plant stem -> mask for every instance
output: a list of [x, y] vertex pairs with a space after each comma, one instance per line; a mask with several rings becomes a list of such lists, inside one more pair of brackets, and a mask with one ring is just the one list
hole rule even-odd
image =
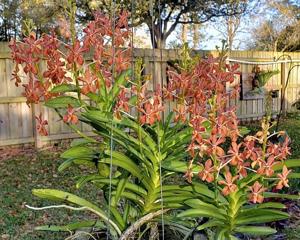
[[[75, 21], [76, 7], [76, 3], [75, 3], [71, 0], [70, 0], [69, 5], [70, 3], [70, 27], [72, 44], [74, 47], [76, 40], [76, 34]], [[81, 97], [81, 93], [78, 78], [78, 70], [75, 62], [74, 64], [73, 62], [72, 66], [72, 70], [76, 85], [77, 89], [78, 100], [80, 101], [81, 105], [83, 105], [83, 103]]]
[[131, 238], [136, 232], [139, 228], [147, 222], [148, 222], [154, 218], [159, 216], [164, 213], [165, 213], [170, 210], [169, 209], [165, 209], [163, 210], [159, 210], [155, 212], [151, 213], [148, 214], [144, 216], [134, 223], [123, 233], [119, 239], [120, 240], [126, 240], [131, 239]]

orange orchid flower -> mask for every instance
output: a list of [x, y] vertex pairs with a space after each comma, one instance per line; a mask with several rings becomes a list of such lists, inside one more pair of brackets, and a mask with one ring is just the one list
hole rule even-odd
[[174, 119], [175, 123], [176, 122], [180, 121], [184, 123], [186, 120], [186, 109], [185, 105], [180, 105], [178, 106], [176, 107], [178, 108], [174, 108], [174, 112], [176, 112], [177, 113]]
[[265, 188], [257, 181], [253, 184], [254, 185], [248, 188], [252, 191], [251, 192], [249, 195], [249, 200], [254, 203], [262, 203], [264, 199], [263, 195], [261, 194], [267, 189]]
[[193, 162], [191, 161], [189, 161], [188, 169], [187, 170], [184, 176], [184, 177], [190, 184], [192, 181], [193, 175], [194, 175], [192, 167]]
[[273, 155], [271, 155], [270, 157], [269, 155], [267, 162], [262, 161], [262, 164], [261, 165], [257, 171], [258, 175], [259, 174], [265, 175], [269, 177], [273, 175], [274, 173], [273, 166], [277, 164], [277, 162], [275, 162], [275, 159]]
[[42, 136], [46, 136], [48, 135], [47, 128], [46, 130], [45, 126], [48, 125], [48, 121], [47, 120], [43, 120], [42, 117], [42, 113], [40, 113], [40, 115], [35, 117], [37, 121], [37, 129], [38, 133]]
[[280, 149], [279, 159], [286, 159], [288, 155], [291, 155], [290, 148], [288, 145], [289, 145], [290, 141], [291, 140], [287, 137], [285, 137], [285, 139], [283, 143], [281, 144]]
[[68, 123], [77, 124], [78, 122], [78, 117], [73, 113], [75, 113], [75, 109], [70, 105], [68, 105], [67, 114], [63, 117], [63, 121], [66, 123]]
[[283, 172], [276, 175], [280, 178], [278, 179], [280, 179], [276, 186], [276, 189], [282, 189], [284, 187], [289, 187], [288, 183], [289, 181], [287, 177], [288, 175], [291, 171], [292, 170], [288, 170], [286, 166], [284, 164], [282, 171]]
[[160, 99], [156, 97], [150, 99], [145, 103], [144, 104], [143, 108], [139, 108], [138, 110], [143, 114], [140, 118], [140, 123], [142, 124], [146, 124], [153, 125], [156, 121], [160, 121], [161, 117], [161, 113], [164, 109], [164, 108], [161, 103], [161, 99]]
[[242, 162], [240, 163], [239, 163], [237, 167], [238, 169], [239, 175], [243, 177], [246, 177], [248, 175], [247, 170], [247, 168], [251, 167], [250, 166], [250, 162]]
[[95, 93], [99, 87], [99, 81], [98, 83], [97, 78], [92, 72], [89, 68], [87, 69], [86, 69], [83, 75], [77, 79], [83, 82], [83, 86], [81, 88], [81, 93], [85, 95], [87, 95], [89, 93]]
[[230, 164], [234, 166], [238, 164], [238, 163], [243, 161], [242, 157], [241, 159], [241, 154], [239, 152], [239, 148], [241, 147], [242, 143], [238, 144], [236, 142], [232, 142], [232, 145], [229, 151], [227, 152], [232, 155], [231, 159], [230, 160]]
[[214, 166], [213, 168], [212, 160], [210, 159], [205, 162], [205, 166], [202, 165], [204, 164], [198, 164], [203, 167], [203, 170], [202, 171], [198, 173], [199, 178], [203, 181], [206, 181], [210, 183], [211, 182], [214, 180], [214, 175], [212, 174], [214, 171]]
[[226, 181], [223, 180], [219, 181], [220, 186], [221, 185], [225, 185], [225, 186], [222, 191], [223, 195], [226, 196], [233, 192], [235, 192], [237, 189], [237, 185], [235, 184], [234, 183], [239, 176], [236, 176], [232, 177], [232, 175], [228, 170], [225, 174], [225, 179]]
[[209, 140], [205, 140], [209, 146], [207, 152], [209, 154], [211, 154], [216, 155], [220, 157], [225, 155], [225, 153], [222, 147], [218, 146], [221, 144], [225, 141], [225, 138], [223, 137], [217, 137], [217, 134], [213, 134], [210, 138]]
[[87, 48], [80, 46], [80, 42], [77, 38], [72, 46], [68, 46], [66, 47], [70, 50], [69, 51], [67, 58], [68, 63], [71, 64], [75, 63], [79, 65], [83, 65], [84, 62], [83, 53], [87, 51]]
[[258, 157], [257, 154], [259, 153], [257, 148], [255, 146], [255, 142], [249, 135], [247, 139], [246, 137], [244, 144], [245, 148], [244, 154], [243, 152], [245, 158], [248, 159], [250, 158], [252, 161], [256, 161]]

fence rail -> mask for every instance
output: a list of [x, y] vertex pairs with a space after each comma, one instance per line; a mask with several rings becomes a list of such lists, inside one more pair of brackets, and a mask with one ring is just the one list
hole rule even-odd
[[[12, 71], [14, 66], [10, 57], [10, 52], [7, 43], [0, 43], [0, 146], [29, 143], [35, 143], [38, 147], [49, 141], [78, 137], [78, 135], [71, 131], [59, 118], [54, 111], [43, 107], [39, 105], [28, 107], [26, 103], [26, 98], [22, 96], [22, 88], [16, 88], [11, 78]], [[280, 99], [282, 92], [287, 80], [287, 75], [290, 64], [296, 63], [281, 62], [271, 63], [283, 53], [275, 52], [231, 51], [229, 58], [241, 61], [240, 70], [244, 75], [251, 73], [253, 66], [253, 62], [262, 62], [259, 66], [262, 69], [279, 69], [280, 73], [272, 78], [267, 84], [267, 87], [279, 90], [279, 97], [273, 100], [273, 112], [278, 112], [280, 108]], [[159, 50], [145, 49], [135, 49], [134, 54], [135, 58], [142, 58], [145, 65], [144, 73], [153, 75], [152, 87], [157, 83], [166, 83], [167, 79], [166, 74], [167, 62], [179, 59], [179, 50], [162, 50], [162, 58]], [[260, 119], [265, 113], [265, 99], [241, 100], [237, 98], [230, 101], [230, 105], [237, 105], [237, 113], [239, 118], [243, 120], [253, 120]], [[296, 102], [299, 98], [300, 88], [300, 68], [294, 68], [290, 75], [289, 82], [287, 86], [284, 102], [284, 109], [287, 111], [293, 111], [292, 104]], [[48, 128], [49, 136], [43, 137], [36, 134], [35, 127], [35, 116], [42, 110], [44, 116], [48, 119]], [[88, 126], [81, 124], [80, 129], [89, 135], [94, 135]], [[196, 51], [199, 55], [203, 56], [210, 54], [217, 56], [217, 52], [213, 51]], [[300, 53], [284, 53], [295, 60], [300, 60]], [[270, 62], [265, 65], [263, 62]]]

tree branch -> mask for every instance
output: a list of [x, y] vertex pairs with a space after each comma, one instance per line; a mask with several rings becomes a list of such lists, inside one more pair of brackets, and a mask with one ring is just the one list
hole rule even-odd
[[175, 20], [175, 21], [171, 26], [167, 32], [165, 34], [165, 38], [166, 38], [173, 32], [180, 21], [181, 16], [186, 12], [183, 10], [182, 10], [178, 15]]
[[168, 22], [169, 21], [172, 14], [174, 10], [174, 6], [172, 6], [169, 13], [165, 19], [163, 20], [166, 21]]
[[169, 21], [174, 9], [174, 6], [172, 6], [170, 11], [167, 17], [163, 20], [162, 21], [164, 26], [163, 27], [163, 31], [162, 29], [163, 38], [167, 30], [167, 26]]

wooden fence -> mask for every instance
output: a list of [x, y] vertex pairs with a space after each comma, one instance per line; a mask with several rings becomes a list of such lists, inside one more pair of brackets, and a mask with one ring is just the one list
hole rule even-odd
[[[22, 95], [23, 88], [16, 88], [11, 78], [12, 71], [14, 66], [10, 57], [10, 52], [7, 43], [0, 43], [0, 146], [30, 143], [35, 143], [40, 146], [47, 142], [54, 140], [74, 138], [79, 136], [72, 132], [58, 117], [52, 110], [37, 105], [29, 108], [26, 103], [26, 99]], [[166, 83], [166, 73], [167, 61], [179, 59], [179, 50], [162, 50], [162, 59], [160, 50], [155, 50], [153, 55], [153, 49], [135, 49], [134, 54], [135, 58], [142, 58], [145, 64], [145, 74], [150, 74], [154, 73], [153, 84], [160, 82]], [[265, 99], [243, 100], [237, 99], [231, 100], [230, 104], [237, 106], [238, 117], [243, 120], [251, 120], [260, 119], [265, 112]], [[276, 75], [267, 83], [267, 87], [279, 90], [280, 95], [273, 100], [273, 112], [278, 112], [280, 107], [280, 97], [284, 85], [287, 79], [287, 74], [289, 67], [289, 63], [276, 63], [259, 66], [263, 69], [276, 69], [280, 70], [280, 74]], [[300, 87], [300, 68], [295, 67], [292, 71], [286, 91], [284, 103], [284, 110], [292, 111], [292, 104], [299, 99]], [[267, 52], [232, 51], [229, 58], [234, 59], [250, 61], [272, 61], [281, 55], [281, 53]], [[48, 127], [49, 136], [43, 137], [36, 134], [35, 127], [35, 116], [42, 111], [49, 124]], [[254, 65], [249, 64], [240, 64], [240, 70], [243, 74], [250, 74]], [[88, 135], [92, 135], [91, 129], [83, 124], [79, 127]], [[199, 51], [198, 53], [202, 56], [209, 54], [217, 55], [216, 51]], [[294, 59], [300, 59], [300, 53], [286, 53]]]

